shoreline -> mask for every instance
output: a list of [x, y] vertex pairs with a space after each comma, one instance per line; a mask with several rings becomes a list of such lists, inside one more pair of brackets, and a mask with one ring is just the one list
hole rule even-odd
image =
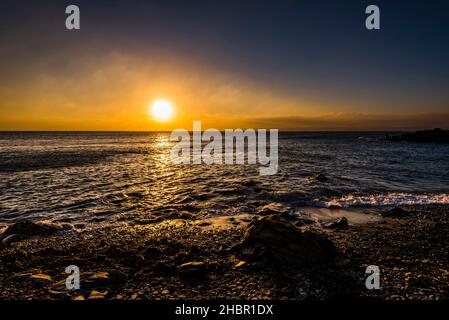
[[[231, 249], [243, 239], [248, 224], [260, 216], [254, 215], [228, 216], [199, 220], [177, 219], [148, 224], [79, 231], [59, 232], [49, 235], [26, 238], [0, 247], [0, 285], [3, 289], [0, 295], [1, 300], [94, 299], [135, 300], [186, 299], [205, 300], [216, 299], [305, 300], [338, 299], [436, 300], [449, 298], [449, 271], [446, 245], [449, 228], [449, 205], [404, 206], [409, 213], [410, 217], [383, 218], [374, 223], [351, 225], [342, 228], [322, 229], [322, 234], [332, 241], [337, 250], [337, 257], [328, 263], [299, 267], [294, 267], [273, 261], [246, 259]], [[81, 290], [68, 291], [65, 287], [65, 267], [76, 264], [81, 270]], [[376, 265], [380, 267], [381, 290], [367, 290], [365, 286], [365, 268], [369, 265]], [[303, 218], [292, 217], [294, 223]]]

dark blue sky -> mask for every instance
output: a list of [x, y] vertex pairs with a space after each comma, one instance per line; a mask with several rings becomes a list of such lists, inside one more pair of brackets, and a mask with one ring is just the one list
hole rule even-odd
[[[81, 57], [98, 56], [114, 51], [124, 52], [155, 60], [163, 52], [176, 55], [201, 66], [235, 74], [268, 90], [293, 99], [299, 95], [323, 103], [336, 100], [340, 104], [360, 105], [360, 109], [350, 109], [355, 112], [374, 113], [399, 112], [449, 112], [449, 1], [354, 1], [262, 1], [238, 0], [217, 1], [131, 1], [8, 1], [2, 0], [0, 15], [0, 67], [2, 71], [0, 82], [18, 83], [44, 66], [56, 73], [77, 73], [72, 62]], [[64, 7], [69, 4], [78, 4], [81, 10], [81, 31], [69, 33], [64, 28]], [[365, 7], [370, 4], [379, 5], [381, 12], [381, 31], [369, 31], [365, 29]]]

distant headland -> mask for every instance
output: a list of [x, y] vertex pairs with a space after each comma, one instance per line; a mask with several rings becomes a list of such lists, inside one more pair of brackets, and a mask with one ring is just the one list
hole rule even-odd
[[444, 130], [440, 128], [434, 128], [436, 129], [419, 131], [412, 133], [406, 133], [398, 135], [392, 136], [389, 135], [385, 136], [383, 140], [394, 141], [421, 142], [422, 143], [449, 143], [449, 130]]

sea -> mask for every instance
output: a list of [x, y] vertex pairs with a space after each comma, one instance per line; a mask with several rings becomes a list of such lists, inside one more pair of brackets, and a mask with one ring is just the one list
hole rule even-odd
[[199, 218], [254, 213], [262, 206], [273, 203], [290, 211], [306, 208], [370, 208], [424, 204], [449, 204], [449, 145], [385, 141], [380, 138], [392, 132], [279, 132], [279, 167], [277, 175], [259, 176], [259, 164], [230, 165], [220, 164], [207, 165], [173, 164], [169, 154], [174, 145], [168, 132], [1, 132], [0, 137], [0, 226], [8, 225], [22, 219], [72, 223], [79, 226], [92, 227], [127, 223], [132, 224], [144, 223], [154, 218], [171, 219], [188, 215], [194, 219]]

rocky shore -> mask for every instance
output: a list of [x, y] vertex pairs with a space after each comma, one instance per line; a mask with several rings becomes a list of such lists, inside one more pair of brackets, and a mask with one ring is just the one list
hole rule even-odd
[[[433, 205], [377, 210], [378, 221], [365, 225], [353, 225], [351, 220], [340, 218], [330, 222], [315, 221], [303, 215], [291, 215], [276, 211], [275, 207], [257, 214], [194, 220], [188, 218], [141, 224], [78, 231], [68, 225], [56, 225], [24, 221], [0, 230], [0, 299], [72, 299], [76, 300], [99, 299], [135, 300], [144, 299], [280, 299], [284, 300], [345, 299], [434, 300], [449, 298], [449, 270], [447, 244], [449, 229], [449, 205]], [[80, 290], [67, 290], [65, 284], [66, 277], [65, 268], [70, 265], [77, 265], [81, 271]], [[365, 285], [367, 265], [377, 265], [380, 269], [380, 290], [368, 290]]]

